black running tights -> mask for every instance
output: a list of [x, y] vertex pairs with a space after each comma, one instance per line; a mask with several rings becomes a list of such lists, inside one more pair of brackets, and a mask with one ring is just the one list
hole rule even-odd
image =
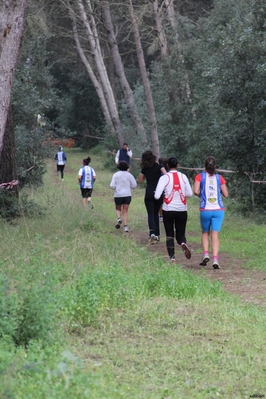
[[166, 245], [168, 254], [170, 258], [175, 255], [175, 251], [174, 236], [178, 244], [186, 243], [186, 239], [185, 235], [187, 219], [187, 211], [163, 211], [163, 220], [166, 236]]

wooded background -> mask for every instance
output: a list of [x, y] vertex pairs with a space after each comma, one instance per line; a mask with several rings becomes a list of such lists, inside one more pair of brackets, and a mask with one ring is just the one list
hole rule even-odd
[[[19, 178], [19, 187], [41, 184], [45, 168], [45, 158], [51, 154], [47, 138], [74, 138], [76, 145], [88, 150], [99, 144], [107, 151], [117, 150], [124, 140], [128, 142], [135, 156], [139, 158], [144, 150], [151, 149], [158, 156], [177, 156], [181, 165], [188, 168], [201, 168], [207, 155], [215, 156], [219, 168], [238, 171], [226, 175], [231, 194], [241, 211], [266, 211], [266, 186], [251, 181], [266, 181], [265, 141], [266, 137], [266, 4], [263, 0], [115, 0], [24, 0], [19, 2], [6, 0], [0, 7], [0, 147], [1, 151], [0, 180], [6, 182]], [[196, 172], [188, 170], [191, 180]], [[24, 172], [33, 166], [30, 173]]]

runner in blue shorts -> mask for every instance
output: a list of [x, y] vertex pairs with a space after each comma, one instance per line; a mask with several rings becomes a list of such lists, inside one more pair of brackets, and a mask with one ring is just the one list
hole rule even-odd
[[219, 233], [223, 224], [225, 209], [223, 203], [222, 196], [228, 197], [228, 192], [225, 179], [219, 174], [215, 172], [216, 168], [216, 162], [214, 157], [210, 156], [205, 159], [205, 171], [196, 175], [194, 185], [194, 194], [200, 197], [200, 204], [199, 208], [200, 212], [200, 219], [202, 230], [202, 239], [203, 255], [202, 260], [200, 263], [201, 266], [206, 266], [210, 259], [209, 252], [209, 239], [211, 235], [213, 263], [213, 269], [221, 269], [218, 261], [219, 245]]

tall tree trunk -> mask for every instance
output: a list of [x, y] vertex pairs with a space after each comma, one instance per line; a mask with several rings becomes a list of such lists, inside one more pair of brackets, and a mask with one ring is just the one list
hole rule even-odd
[[[15, 141], [14, 129], [12, 119], [11, 105], [9, 108], [6, 125], [5, 132], [3, 139], [3, 146], [1, 155], [0, 160], [0, 183], [6, 183], [11, 182], [18, 179], [16, 158]], [[7, 196], [14, 196], [18, 198], [18, 186], [16, 185], [11, 189], [6, 191]], [[7, 207], [9, 203], [7, 200]]]
[[161, 57], [163, 61], [167, 59], [168, 57], [168, 50], [167, 41], [164, 32], [164, 30], [161, 17], [161, 13], [159, 9], [159, 7], [158, 0], [153, 0], [153, 9], [155, 17], [155, 21], [158, 39], [161, 53]]
[[152, 92], [148, 76], [146, 68], [144, 56], [140, 38], [137, 22], [135, 16], [133, 7], [132, 0], [128, 0], [128, 7], [130, 19], [131, 19], [132, 27], [137, 54], [140, 71], [145, 95], [149, 121], [150, 125], [151, 138], [152, 146], [152, 150], [154, 154], [158, 159], [160, 155], [159, 141], [158, 137], [156, 116], [155, 111], [153, 99]]
[[168, 16], [172, 27], [176, 32], [177, 26], [175, 18], [175, 14], [174, 9], [173, 0], [165, 0], [165, 4], [167, 11]]
[[101, 44], [102, 51], [103, 53], [103, 57], [107, 72], [110, 82], [115, 100], [118, 109], [119, 105], [119, 103], [118, 99], [117, 92], [116, 75], [114, 65], [112, 58], [111, 51], [108, 42], [104, 39]]
[[[95, 22], [93, 17], [91, 16], [90, 20], [88, 19], [82, 0], [77, 0], [80, 17], [82, 21], [87, 32], [87, 36], [90, 46], [91, 52], [94, 58], [95, 65], [101, 84], [112, 121], [116, 134], [119, 145], [122, 146], [124, 141], [121, 124], [115, 100], [109, 79], [107, 74], [102, 55], [101, 50], [98, 39], [97, 30]], [[86, 0], [88, 4], [90, 8], [90, 1]]]
[[74, 40], [76, 45], [77, 52], [85, 68], [98, 96], [103, 114], [106, 123], [110, 128], [113, 134], [115, 132], [113, 124], [111, 116], [106, 101], [101, 84], [96, 77], [93, 71], [89, 61], [86, 56], [80, 43], [77, 28], [76, 21], [73, 10], [69, 6], [69, 15], [71, 20]]
[[[178, 52], [178, 56], [182, 64], [184, 64], [184, 57], [183, 57], [181, 45], [178, 36], [178, 28], [174, 7], [173, 0], [165, 0], [165, 3], [168, 16], [171, 25], [173, 30], [175, 33], [175, 42], [177, 46]], [[191, 91], [189, 79], [187, 72], [185, 70], [184, 83], [183, 83], [185, 94], [185, 101], [190, 104], [191, 104]], [[195, 113], [192, 108], [192, 112], [194, 118], [195, 117]]]
[[112, 58], [114, 65], [116, 74], [118, 78], [119, 83], [122, 90], [124, 99], [135, 128], [137, 135], [141, 138], [144, 145], [147, 145], [147, 138], [146, 133], [137, 109], [132, 91], [126, 77], [122, 60], [120, 55], [112, 21], [109, 4], [105, 3], [102, 8], [104, 21], [107, 32], [108, 42], [111, 50]]
[[1, 0], [0, 3], [0, 154], [1, 156], [8, 112], [10, 104], [11, 92], [15, 68], [23, 29], [24, 17], [27, 5], [27, 0], [7, 0], [5, 1]]

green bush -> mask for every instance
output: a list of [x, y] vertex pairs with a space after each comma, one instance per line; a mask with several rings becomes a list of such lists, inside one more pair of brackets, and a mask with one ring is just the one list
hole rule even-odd
[[0, 273], [0, 338], [5, 337], [11, 337], [14, 333], [17, 327], [17, 318], [18, 300], [16, 292], [12, 292], [7, 278]]
[[13, 336], [14, 341], [17, 346], [21, 345], [27, 347], [32, 340], [37, 341], [41, 341], [44, 345], [52, 342], [53, 338], [55, 338], [56, 326], [56, 310], [57, 312], [56, 300], [52, 286], [48, 279], [44, 283], [34, 284], [28, 287], [24, 286], [21, 295], [21, 300], [17, 316], [17, 326]]
[[135, 269], [132, 273], [122, 268], [118, 262], [111, 264], [107, 270], [101, 269], [81, 273], [71, 287], [66, 288], [61, 301], [63, 300], [62, 309], [67, 316], [70, 328], [85, 327], [98, 322], [100, 318], [115, 309], [131, 306], [141, 298], [164, 297], [182, 299], [189, 299], [195, 297], [209, 297], [223, 295], [221, 285], [217, 282], [210, 283], [203, 278], [196, 277], [191, 273], [186, 273], [179, 268], [169, 269], [163, 261], [158, 263], [158, 259], [155, 264], [145, 274], [140, 270]]

